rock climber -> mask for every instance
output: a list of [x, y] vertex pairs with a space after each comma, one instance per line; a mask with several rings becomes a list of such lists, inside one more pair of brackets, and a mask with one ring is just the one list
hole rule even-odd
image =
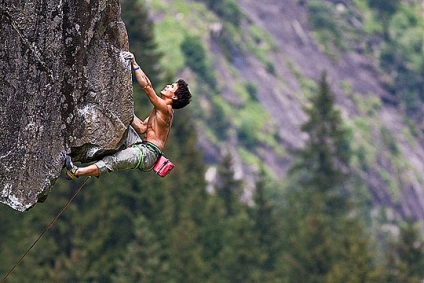
[[[157, 96], [149, 79], [137, 63], [133, 54], [130, 52], [124, 51], [123, 56], [126, 60], [130, 60], [136, 80], [153, 105], [153, 108], [149, 116], [143, 121], [134, 115], [133, 121], [128, 129], [128, 135], [125, 142], [126, 148], [104, 158], [91, 165], [84, 167], [78, 167], [74, 165], [70, 156], [66, 155], [65, 162], [66, 172], [68, 179], [74, 179], [80, 176], [100, 176], [109, 172], [137, 168], [143, 171], [148, 171], [152, 169], [161, 155], [165, 147], [172, 124], [174, 113], [174, 109], [179, 109], [184, 107], [190, 103], [191, 95], [187, 84], [184, 80], [180, 79], [175, 83], [166, 85], [164, 89], [160, 92], [161, 96]], [[144, 134], [144, 139], [139, 138]]]

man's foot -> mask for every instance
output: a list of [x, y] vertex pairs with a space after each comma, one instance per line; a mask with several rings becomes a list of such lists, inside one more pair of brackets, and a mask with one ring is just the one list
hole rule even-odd
[[66, 171], [66, 178], [70, 180], [78, 178], [79, 177], [75, 175], [78, 169], [78, 167], [74, 165], [70, 156], [68, 155], [66, 155], [65, 160], [65, 166], [67, 170]]

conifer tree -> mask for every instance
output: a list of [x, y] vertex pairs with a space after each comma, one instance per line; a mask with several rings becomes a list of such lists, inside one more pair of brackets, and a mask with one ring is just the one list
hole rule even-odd
[[[287, 191], [284, 211], [287, 216], [284, 227], [286, 250], [283, 255], [281, 263], [290, 282], [336, 282], [349, 277], [349, 282], [365, 282], [374, 275], [375, 269], [373, 265], [374, 254], [369, 250], [370, 238], [364, 230], [360, 220], [353, 214], [351, 198], [346, 188], [348, 178], [350, 153], [346, 134], [339, 111], [335, 107], [334, 98], [327, 82], [325, 73], [323, 73], [319, 85], [318, 93], [310, 99], [310, 106], [304, 110], [309, 118], [302, 126], [302, 131], [308, 135], [305, 146], [297, 152], [298, 159], [290, 171], [289, 177], [292, 181]], [[353, 263], [360, 267], [356, 274], [351, 273]], [[348, 227], [356, 227], [352, 232]]]
[[253, 197], [254, 205], [250, 208], [252, 221], [253, 221], [253, 229], [257, 236], [258, 242], [258, 246], [260, 253], [258, 256], [258, 267], [261, 271], [261, 281], [265, 281], [269, 282], [275, 275], [274, 270], [275, 272], [278, 256], [281, 252], [281, 218], [277, 215], [277, 211], [273, 202], [268, 194], [269, 189], [268, 186], [273, 183], [267, 177], [263, 168], [262, 167], [256, 182], [255, 191]]
[[[60, 197], [57, 200], [59, 204], [48, 203], [39, 205], [24, 213], [12, 210], [11, 208], [4, 205], [0, 205], [0, 222], [3, 230], [0, 236], [0, 275], [2, 279], [6, 274], [33, 243], [55, 214], [60, 208], [59, 206], [62, 200], [66, 201], [66, 195], [64, 198]], [[52, 278], [53, 272], [52, 268], [58, 266], [59, 258], [62, 253], [62, 247], [61, 243], [56, 242], [54, 238], [45, 236], [31, 251], [7, 278], [6, 282], [27, 282], [42, 281], [46, 278]]]
[[135, 230], [135, 238], [127, 245], [127, 252], [117, 264], [117, 273], [114, 277], [114, 282], [120, 282], [124, 283], [129, 282], [164, 282], [169, 272], [162, 263], [163, 258], [166, 253], [166, 249], [160, 245], [161, 243], [157, 241], [155, 235], [150, 228], [150, 222], [141, 214], [134, 220]]
[[347, 138], [347, 131], [344, 127], [339, 110], [335, 106], [335, 98], [332, 93], [326, 77], [326, 73], [324, 71], [319, 82], [319, 89], [317, 95], [311, 97], [310, 102], [310, 106], [304, 109], [308, 119], [302, 126], [301, 130], [308, 135], [305, 146], [297, 153], [301, 160], [294, 169], [301, 167], [313, 173], [306, 181], [315, 185], [319, 185], [323, 189], [331, 184], [343, 182], [349, 168], [350, 156], [349, 144]]
[[212, 243], [212, 249], [206, 248], [205, 254], [212, 258], [210, 265], [212, 269], [209, 277], [211, 282], [254, 282], [261, 278], [259, 242], [257, 234], [254, 231], [254, 222], [250, 216], [247, 206], [241, 199], [243, 190], [242, 182], [235, 179], [232, 156], [228, 154], [223, 156], [220, 166], [218, 170], [217, 183], [215, 189], [215, 195], [210, 197], [208, 205], [208, 212], [216, 215], [213, 222], [209, 222], [207, 227], [205, 227], [210, 234], [206, 235], [207, 243]]
[[204, 216], [199, 224], [199, 242], [203, 248], [202, 251], [202, 257], [205, 262], [205, 278], [210, 279], [204, 281], [213, 282], [218, 282], [220, 277], [219, 273], [220, 269], [219, 255], [226, 244], [223, 234], [226, 228], [226, 212], [223, 204], [217, 196], [212, 194], [208, 196], [202, 210]]
[[218, 267], [217, 272], [218, 278], [214, 277], [213, 282], [257, 282], [262, 272], [259, 265], [260, 253], [257, 235], [253, 231], [253, 222], [249, 216], [245, 207], [241, 208], [237, 212], [225, 218], [223, 228], [224, 228], [222, 236], [223, 246], [218, 256]]
[[308, 193], [316, 196], [308, 206], [307, 210], [316, 209], [321, 209], [321, 205], [325, 205], [326, 213], [334, 215], [344, 214], [349, 211], [349, 197], [344, 196], [349, 193], [344, 187], [349, 176], [350, 158], [351, 155], [347, 132], [343, 125], [343, 122], [339, 111], [335, 106], [335, 98], [332, 93], [326, 77], [325, 71], [320, 78], [318, 93], [310, 98], [310, 105], [304, 109], [308, 118], [306, 122], [302, 125], [301, 129], [308, 137], [303, 148], [296, 152], [296, 159], [294, 164], [290, 170], [292, 176], [297, 175], [303, 190], [308, 190]]
[[398, 239], [393, 241], [390, 243], [386, 257], [387, 273], [387, 282], [421, 282], [424, 278], [424, 241], [421, 236], [419, 231], [419, 227], [413, 220], [409, 220], [400, 227], [400, 231]]
[[235, 180], [235, 173], [233, 167], [233, 160], [231, 154], [225, 154], [222, 159], [220, 165], [218, 168], [218, 177], [217, 175], [218, 183], [216, 189], [217, 196], [223, 201], [226, 212], [229, 217], [237, 213], [240, 204], [240, 200], [242, 195], [242, 184], [241, 180]]
[[202, 257], [202, 247], [199, 242], [199, 227], [197, 227], [192, 219], [187, 214], [187, 217], [181, 216], [179, 224], [170, 231], [171, 241], [169, 249], [170, 257], [170, 269], [171, 276], [168, 282], [172, 281], [179, 282], [191, 282], [195, 283], [204, 281], [205, 276], [207, 271], [205, 263]]

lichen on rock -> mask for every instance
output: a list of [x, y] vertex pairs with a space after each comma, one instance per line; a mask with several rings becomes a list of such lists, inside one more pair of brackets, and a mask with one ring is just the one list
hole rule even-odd
[[49, 192], [62, 170], [65, 154], [70, 154], [78, 161], [88, 161], [98, 158], [106, 153], [116, 151], [120, 146], [133, 115], [133, 103], [130, 65], [122, 57], [121, 52], [128, 49], [128, 40], [125, 26], [120, 16], [120, 5], [118, 0], [75, 0], [65, 1], [45, 0], [29, 1], [2, 0], [0, 8], [0, 82], [1, 86], [0, 101], [0, 201], [19, 211], [26, 210], [34, 205]]

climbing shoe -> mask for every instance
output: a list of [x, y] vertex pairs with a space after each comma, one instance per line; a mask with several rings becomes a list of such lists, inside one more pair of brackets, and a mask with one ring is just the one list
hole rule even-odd
[[66, 171], [66, 178], [69, 180], [75, 179], [79, 177], [75, 175], [75, 174], [78, 169], [78, 167], [74, 165], [70, 156], [66, 155], [65, 160], [65, 166], [67, 170]]

